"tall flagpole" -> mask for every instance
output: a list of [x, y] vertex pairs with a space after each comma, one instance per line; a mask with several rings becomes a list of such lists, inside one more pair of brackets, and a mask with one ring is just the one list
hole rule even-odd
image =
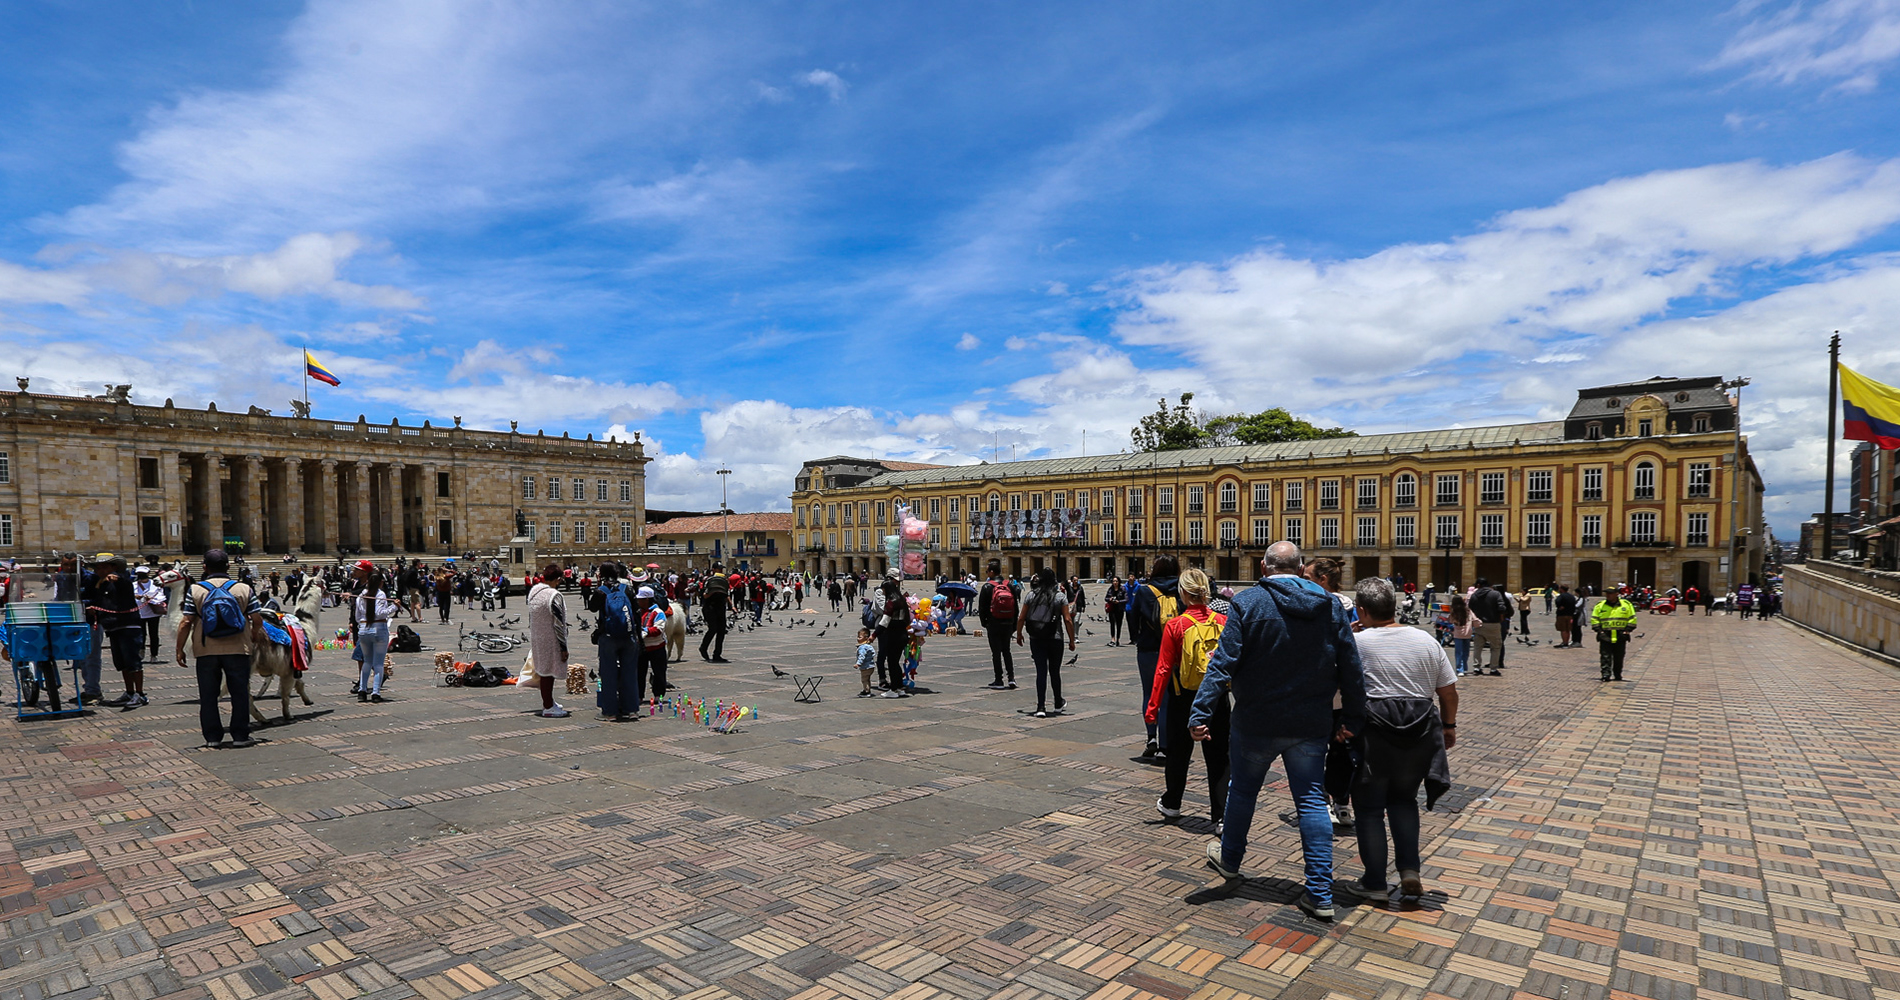
[[1838, 417], [1838, 382], [1840, 337], [1837, 330], [1829, 343], [1829, 378], [1828, 433], [1826, 449], [1826, 491], [1824, 499], [1824, 510], [1821, 527], [1820, 558], [1825, 560], [1833, 558], [1832, 541], [1834, 490], [1836, 422]]
[[308, 390], [309, 370], [307, 343], [302, 348], [301, 368], [303, 373], [303, 393], [306, 406], [305, 412], [307, 416], [310, 411]]

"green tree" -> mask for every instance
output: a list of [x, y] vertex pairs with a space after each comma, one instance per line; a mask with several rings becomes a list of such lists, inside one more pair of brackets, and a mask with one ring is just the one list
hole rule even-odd
[[1283, 407], [1275, 407], [1252, 415], [1240, 414], [1218, 416], [1206, 419], [1200, 428], [1211, 444], [1263, 444], [1290, 441], [1328, 439], [1358, 436], [1355, 431], [1336, 427], [1324, 428], [1293, 416]]
[[1157, 411], [1143, 418], [1131, 431], [1131, 444], [1137, 451], [1152, 452], [1187, 449], [1201, 447], [1208, 443], [1207, 435], [1202, 426], [1205, 418], [1191, 410], [1192, 392], [1181, 394], [1178, 404], [1171, 409], [1165, 398], [1159, 399]]

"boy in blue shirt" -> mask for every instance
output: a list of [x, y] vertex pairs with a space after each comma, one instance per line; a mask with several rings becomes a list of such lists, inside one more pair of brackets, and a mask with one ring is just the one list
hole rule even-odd
[[872, 690], [871, 679], [876, 667], [876, 650], [872, 642], [872, 629], [861, 627], [857, 634], [858, 644], [856, 655], [856, 665], [860, 672], [862, 689], [857, 697], [863, 698], [874, 697], [876, 693]]

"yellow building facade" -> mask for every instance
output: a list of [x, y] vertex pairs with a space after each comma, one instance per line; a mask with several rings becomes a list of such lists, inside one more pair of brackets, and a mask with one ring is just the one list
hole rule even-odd
[[[1268, 543], [1292, 540], [1308, 555], [1337, 557], [1345, 565], [1345, 584], [1366, 576], [1400, 576], [1419, 585], [1467, 586], [1481, 578], [1518, 588], [1563, 583], [1600, 589], [1608, 585], [1717, 588], [1760, 577], [1762, 556], [1761, 482], [1736, 427], [1736, 406], [1717, 377], [1660, 379], [1584, 389], [1566, 420], [1272, 444], [959, 466], [886, 468], [879, 461], [839, 456], [805, 463], [792, 491], [794, 568], [819, 573], [885, 571], [882, 541], [901, 502], [931, 522], [927, 563], [930, 576], [981, 572], [992, 558], [1018, 577], [1045, 566], [1083, 579], [1145, 573], [1162, 554], [1231, 582], [1252, 581]], [[1090, 512], [1085, 538], [1076, 539], [971, 540], [973, 512], [1073, 508]]]

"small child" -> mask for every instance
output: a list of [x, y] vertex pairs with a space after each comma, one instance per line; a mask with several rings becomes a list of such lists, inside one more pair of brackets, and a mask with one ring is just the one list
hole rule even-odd
[[921, 662], [923, 647], [930, 630], [929, 604], [927, 600], [920, 603], [919, 615], [913, 618], [909, 631], [909, 640], [905, 651], [904, 674], [904, 687], [906, 691], [914, 691], [916, 687], [916, 678]]
[[862, 689], [857, 697], [866, 698], [875, 696], [871, 681], [876, 668], [876, 650], [872, 643], [872, 630], [868, 628], [860, 628], [857, 635], [858, 643], [856, 655], [856, 664], [860, 672]]

